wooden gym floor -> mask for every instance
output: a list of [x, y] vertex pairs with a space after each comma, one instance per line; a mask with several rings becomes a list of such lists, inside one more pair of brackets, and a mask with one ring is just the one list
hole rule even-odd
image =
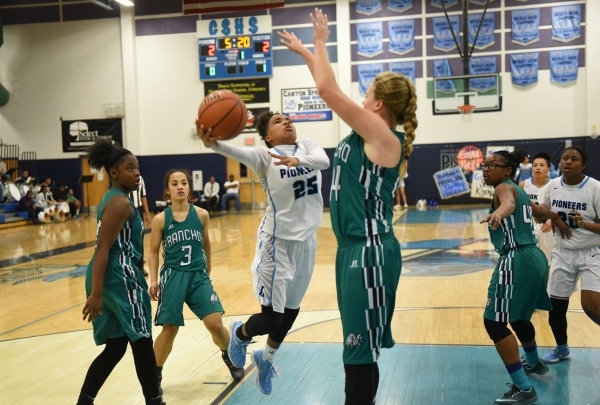
[[[482, 316], [489, 279], [497, 257], [491, 246], [486, 226], [477, 223], [487, 213], [487, 206], [448, 208], [421, 212], [411, 209], [395, 213], [395, 232], [402, 245], [404, 265], [397, 296], [393, 328], [396, 347], [383, 352], [380, 361], [381, 378], [377, 404], [490, 404], [507, 389], [508, 376], [483, 327]], [[85, 301], [84, 280], [85, 269], [93, 252], [96, 221], [93, 216], [63, 223], [0, 230], [0, 309], [0, 404], [74, 404], [89, 364], [103, 348], [94, 346], [90, 325], [81, 320], [81, 311]], [[255, 386], [256, 372], [249, 365], [246, 378], [240, 384], [234, 383], [202, 323], [186, 308], [186, 326], [180, 330], [172, 353], [163, 370], [164, 400], [169, 404], [343, 404], [342, 337], [336, 298], [334, 268], [336, 245], [327, 212], [318, 233], [319, 242], [315, 272], [296, 324], [278, 353], [275, 362], [278, 373], [271, 396], [262, 395]], [[236, 318], [245, 319], [260, 307], [253, 297], [249, 267], [254, 254], [257, 227], [262, 216], [261, 211], [248, 211], [238, 215], [232, 213], [211, 219], [210, 234], [213, 250], [213, 283], [226, 309], [225, 324]], [[573, 359], [551, 366], [551, 374], [531, 379], [540, 397], [540, 404], [600, 404], [600, 328], [592, 323], [581, 310], [577, 292], [571, 301], [569, 315], [569, 343], [573, 349]], [[141, 390], [135, 374], [132, 357], [129, 352], [115, 369], [96, 399], [97, 404], [144, 404]], [[539, 311], [533, 317], [541, 354], [555, 344], [544, 312]], [[258, 338], [258, 343], [249, 348], [263, 347], [264, 338]], [[149, 247], [149, 236], [145, 237], [145, 247]], [[155, 327], [154, 337], [161, 331]]]

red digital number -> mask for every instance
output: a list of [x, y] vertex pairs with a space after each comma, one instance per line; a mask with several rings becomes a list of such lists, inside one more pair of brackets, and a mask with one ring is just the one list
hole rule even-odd
[[208, 48], [208, 55], [210, 56], [214, 56], [215, 54], [215, 45], [209, 45]]
[[269, 52], [270, 44], [268, 41], [263, 41], [263, 53], [265, 53]]

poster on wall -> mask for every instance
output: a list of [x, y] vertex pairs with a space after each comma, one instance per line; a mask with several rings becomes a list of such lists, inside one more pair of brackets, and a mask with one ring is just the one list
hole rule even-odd
[[491, 46], [495, 43], [494, 30], [495, 20], [495, 16], [494, 12], [486, 12], [485, 17], [480, 13], [469, 15], [468, 20], [468, 35], [469, 45], [472, 46], [475, 40], [475, 36], [478, 36], [475, 44], [475, 48], [481, 50], [485, 49]]
[[539, 58], [539, 52], [530, 52], [532, 53], [516, 54], [510, 54], [512, 83], [517, 86], [526, 87], [538, 82]]
[[361, 64], [357, 66], [359, 79], [359, 90], [362, 94], [366, 94], [368, 89], [370, 85], [374, 79], [378, 74], [383, 72], [383, 63], [376, 63], [374, 64]]
[[456, 49], [456, 41], [460, 40], [459, 35], [459, 16], [449, 16], [449, 23], [445, 16], [443, 17], [434, 17], [432, 20], [433, 23], [434, 49], [445, 52], [449, 52]]
[[254, 132], [258, 132], [256, 127], [259, 118], [262, 113], [270, 111], [269, 107], [265, 107], [261, 108], [247, 108], [247, 122], [245, 127], [242, 132], [247, 132], [245, 133]]
[[575, 82], [578, 76], [578, 64], [579, 49], [570, 49], [566, 50], [550, 51], [550, 77], [552, 82], [564, 84]]
[[416, 82], [416, 61], [408, 61], [406, 62], [389, 62], [389, 70], [395, 73], [401, 74], [411, 79], [413, 86]]
[[413, 2], [413, 0], [387, 0], [387, 8], [392, 11], [400, 13], [404, 12], [412, 8]]
[[483, 179], [483, 170], [475, 170], [473, 173], [471, 187], [471, 194], [470, 194], [472, 198], [477, 198], [492, 199], [494, 195], [494, 187], [486, 185]]
[[466, 171], [474, 171], [479, 169], [480, 165], [484, 162], [484, 158], [483, 153], [480, 148], [473, 145], [468, 145], [461, 148], [458, 152], [456, 156], [456, 162], [460, 168]]
[[357, 38], [357, 53], [358, 55], [370, 58], [383, 53], [383, 22], [370, 22], [368, 23], [362, 23], [356, 24]]
[[237, 94], [243, 102], [247, 104], [258, 103], [263, 103], [270, 102], [269, 91], [269, 79], [262, 79], [233, 80], [225, 81], [204, 82], [204, 86], [205, 96], [217, 90], [228, 90]]
[[580, 37], [581, 13], [581, 4], [572, 5], [557, 7], [552, 7], [552, 39], [556, 41], [565, 42], [569, 42]]
[[[451, 76], [452, 74], [449, 63], [447, 59], [435, 59], [434, 62], [434, 77], [440, 77]], [[455, 84], [453, 80], [437, 80], [436, 83], [436, 89], [434, 90], [444, 93], [451, 93], [455, 91]]]
[[[486, 57], [474, 57], [469, 60], [469, 69], [471, 74], [488, 74], [497, 73], [496, 56], [490, 56]], [[469, 82], [470, 88], [482, 92], [487, 92], [496, 89], [497, 85], [497, 81], [496, 77], [480, 77], [470, 79]]]
[[526, 46], [539, 41], [540, 11], [539, 7], [534, 9], [518, 10], [511, 11], [512, 27], [512, 42], [516, 44]]
[[67, 120], [61, 120], [61, 125], [63, 152], [83, 152], [97, 140], [102, 139], [112, 140], [117, 146], [123, 146], [122, 118], [112, 118], [110, 119], [86, 119], [65, 121]]
[[381, 11], [382, 7], [381, 0], [356, 0], [356, 12], [365, 15], [371, 15]]
[[514, 150], [514, 146], [487, 146], [486, 149], [486, 157], [490, 157], [489, 156], [497, 151], [502, 151], [513, 152]]
[[332, 111], [322, 99], [319, 95], [316, 88], [298, 88], [294, 89], [282, 89], [281, 92], [283, 113], [295, 122], [318, 121], [328, 121], [332, 119]]
[[388, 46], [390, 52], [400, 55], [405, 55], [415, 50], [414, 31], [415, 26], [414, 19], [404, 19], [406, 20], [388, 21], [389, 41]]
[[441, 198], [446, 199], [467, 193], [469, 193], [469, 187], [461, 168], [457, 166], [436, 172], [433, 176]]

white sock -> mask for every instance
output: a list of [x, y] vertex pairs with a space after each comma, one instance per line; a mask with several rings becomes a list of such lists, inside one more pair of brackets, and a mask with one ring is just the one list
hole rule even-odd
[[77, 209], [75, 215], [78, 216], [79, 214], [79, 209]]
[[263, 352], [263, 359], [271, 363], [272, 364], [274, 360], [274, 357], [278, 349], [275, 349], [271, 347], [267, 344], [266, 343]]

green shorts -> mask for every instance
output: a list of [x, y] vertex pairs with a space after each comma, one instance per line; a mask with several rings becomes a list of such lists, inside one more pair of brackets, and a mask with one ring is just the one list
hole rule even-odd
[[488, 291], [488, 296], [484, 314], [484, 318], [500, 322], [513, 322], [520, 319], [530, 320], [535, 309], [552, 310], [551, 302], [547, 292], [548, 272], [548, 265], [546, 257], [539, 248], [533, 246], [512, 250], [506, 254], [501, 256], [492, 275]]
[[[95, 344], [100, 345], [105, 343], [107, 339], [126, 337], [132, 342], [144, 337], [150, 338], [152, 334], [152, 312], [147, 283], [142, 274], [135, 265], [121, 265], [113, 258], [109, 258], [109, 263], [106, 269], [102, 294], [103, 303], [102, 314], [92, 321]], [[85, 285], [86, 289], [86, 297], [90, 296], [92, 284], [92, 271], [94, 259], [92, 259], [87, 269]]]
[[224, 310], [218, 297], [213, 288], [212, 283], [206, 271], [180, 271], [167, 267], [163, 266], [160, 273], [160, 295], [155, 320], [155, 325], [163, 325], [184, 326], [183, 309], [183, 304], [186, 303], [192, 312], [201, 320], [206, 316], [217, 312], [223, 314]]
[[377, 361], [381, 348], [392, 348], [395, 343], [392, 337], [391, 322], [395, 306], [395, 298], [402, 267], [402, 263], [399, 243], [393, 234], [383, 235], [381, 245], [369, 246], [365, 243], [340, 242], [336, 258], [336, 280], [338, 304], [341, 316], [344, 342], [343, 357], [344, 364], [369, 364]]

